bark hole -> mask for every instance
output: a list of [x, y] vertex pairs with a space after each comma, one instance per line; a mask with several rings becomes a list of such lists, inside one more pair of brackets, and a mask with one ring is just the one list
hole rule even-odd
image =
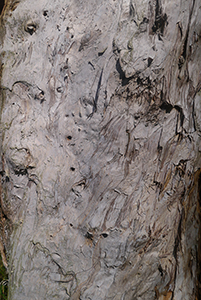
[[160, 107], [163, 111], [164, 109], [166, 113], [170, 113], [172, 111], [173, 107], [170, 103], [166, 102], [163, 102]]
[[108, 233], [105, 232], [101, 234], [104, 238], [107, 238], [108, 237]]
[[44, 18], [45, 17], [48, 16], [48, 10], [44, 10], [43, 13]]

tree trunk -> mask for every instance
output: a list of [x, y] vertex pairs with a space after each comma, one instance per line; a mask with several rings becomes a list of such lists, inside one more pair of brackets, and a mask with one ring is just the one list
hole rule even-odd
[[41, 299], [102, 300], [171, 300], [198, 300], [201, 296], [201, 228], [200, 224], [201, 206], [201, 40], [201, 9], [199, 0], [180, 1], [158, 0], [59, 0], [35, 1], [31, 0], [15, 1], [7, 0], [1, 16], [1, 98], [1, 235], [0, 246], [2, 258], [9, 271], [9, 300]]

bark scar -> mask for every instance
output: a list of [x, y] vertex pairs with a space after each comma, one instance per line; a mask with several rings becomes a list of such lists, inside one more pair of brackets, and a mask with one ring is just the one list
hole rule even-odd
[[100, 90], [102, 81], [103, 69], [104, 68], [102, 68], [98, 83], [96, 92], [93, 105], [93, 109], [92, 113], [87, 117], [90, 118], [91, 118], [96, 111], [97, 113], [97, 106]]

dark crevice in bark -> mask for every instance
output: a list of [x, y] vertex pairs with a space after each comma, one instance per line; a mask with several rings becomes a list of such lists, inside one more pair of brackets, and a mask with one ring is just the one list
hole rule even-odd
[[189, 35], [190, 25], [192, 17], [192, 15], [195, 3], [195, 0], [193, 0], [192, 9], [191, 7], [189, 18], [187, 30], [185, 35], [184, 44], [183, 42], [182, 52], [179, 58], [178, 64], [178, 68], [181, 69], [184, 63], [185, 60], [186, 62], [187, 56], [187, 47]]
[[[163, 35], [164, 29], [167, 24], [167, 16], [166, 12], [164, 15], [162, 12], [162, 7], [160, 3], [160, 0], [156, 0], [155, 15], [155, 21], [153, 27], [152, 25], [152, 29], [153, 33], [159, 32], [162, 36]], [[160, 40], [160, 36], [159, 34], [159, 38]]]
[[119, 58], [116, 63], [116, 69], [118, 72], [120, 76], [120, 78], [122, 81], [122, 86], [128, 85], [130, 80], [134, 77], [133, 76], [128, 78], [126, 78], [125, 73], [122, 69], [120, 63]]
[[177, 23], [180, 33], [182, 39], [183, 36], [183, 32], [182, 27], [180, 22]]
[[[180, 122], [179, 126], [181, 126], [182, 128], [185, 116], [184, 115], [183, 110], [180, 106], [176, 105], [174, 106], [169, 103], [166, 101], [165, 101], [160, 105], [160, 109], [164, 110], [166, 113], [170, 113], [171, 112], [173, 108], [177, 110], [179, 114], [179, 124]], [[162, 95], [162, 91], [161, 94]], [[162, 96], [160, 97], [162, 98]]]
[[135, 17], [135, 9], [131, 1], [130, 0], [129, 11], [130, 17]]
[[201, 173], [200, 173], [198, 181], [198, 201], [200, 208], [201, 206]]
[[173, 107], [171, 104], [165, 101], [165, 102], [162, 103], [160, 107], [163, 111], [164, 109], [166, 113], [170, 113], [172, 111]]
[[102, 80], [103, 70], [103, 68], [102, 68], [98, 83], [96, 92], [93, 102], [93, 110], [92, 112], [88, 117], [89, 120], [93, 115], [96, 111], [97, 113], [97, 105], [100, 92]]
[[175, 242], [173, 251], [173, 255], [175, 259], [175, 267], [174, 284], [174, 288], [172, 294], [171, 300], [175, 299], [174, 298], [174, 293], [176, 281], [178, 265], [178, 254], [179, 248], [181, 245], [181, 236], [182, 226], [183, 208], [180, 216], [180, 217], [177, 233], [177, 235], [175, 239]]
[[28, 174], [27, 169], [15, 169], [14, 171], [15, 175], [20, 176], [20, 175], [24, 176]]
[[182, 55], [184, 59], [186, 59], [187, 49], [187, 44], [189, 32], [189, 28], [188, 28], [185, 39], [183, 49]]
[[[197, 299], [201, 299], [201, 223], [200, 226], [198, 236], [197, 254], [197, 280], [196, 293]], [[201, 219], [201, 174], [200, 172], [198, 179], [198, 203], [200, 219]]]
[[93, 112], [96, 112], [97, 110], [97, 104], [99, 96], [101, 85], [103, 72], [103, 68], [101, 71], [101, 73], [99, 79], [97, 88], [95, 96], [94, 103]]
[[85, 235], [86, 238], [92, 240], [93, 240], [93, 234], [88, 231], [87, 232]]
[[3, 8], [5, 4], [5, 1], [4, 0], [0, 0], [0, 15], [2, 12]]
[[[8, 221], [11, 221], [9, 217], [4, 210], [1, 203], [0, 202], [0, 206], [1, 220], [4, 219], [3, 218]], [[1, 221], [0, 222], [1, 224]]]
[[192, 117], [193, 125], [195, 132], [197, 130], [196, 126], [195, 117], [196, 113], [195, 115], [195, 104], [193, 100], [192, 111]]
[[159, 272], [161, 276], [162, 278], [164, 273], [163, 270], [163, 269], [161, 265], [159, 265], [158, 268]]
[[180, 106], [176, 105], [173, 107], [179, 112], [180, 120], [180, 125], [182, 128], [184, 120], [184, 115], [183, 110]]
[[153, 60], [151, 57], [148, 57], [148, 66], [149, 68]]

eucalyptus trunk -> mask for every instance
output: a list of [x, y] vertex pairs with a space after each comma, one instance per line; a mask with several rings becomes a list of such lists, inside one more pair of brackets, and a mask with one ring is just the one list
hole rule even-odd
[[100, 300], [196, 300], [201, 298], [201, 220], [201, 60], [201, 11], [200, 0], [179, 1], [175, 0], [54, 0], [27, 0], [15, 1], [7, 0], [1, 15], [1, 207], [1, 232], [0, 247], [2, 259], [9, 272], [9, 300], [43, 299]]

